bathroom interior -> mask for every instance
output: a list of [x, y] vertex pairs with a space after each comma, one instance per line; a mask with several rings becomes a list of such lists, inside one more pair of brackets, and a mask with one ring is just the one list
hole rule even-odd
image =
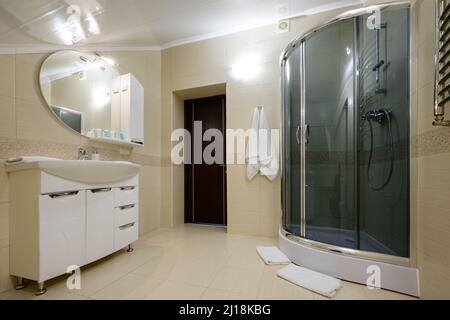
[[[385, 300], [450, 299], [450, 131], [449, 86], [450, 0], [381, 1], [377, 0], [251, 0], [247, 1], [203, 0], [128, 1], [104, 0], [0, 0], [0, 300]], [[261, 153], [263, 133], [269, 130], [274, 133], [268, 141], [269, 155]], [[251, 133], [239, 141], [239, 132]]]

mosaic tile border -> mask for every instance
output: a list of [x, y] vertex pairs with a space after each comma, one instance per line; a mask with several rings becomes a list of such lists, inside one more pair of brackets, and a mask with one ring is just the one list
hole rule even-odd
[[[89, 153], [96, 149], [100, 153], [103, 160], [118, 161], [128, 161], [147, 166], [164, 167], [169, 167], [172, 165], [170, 157], [163, 156], [163, 157], [144, 154], [132, 150], [130, 155], [122, 155], [118, 146], [87, 142], [83, 142], [79, 145], [39, 140], [29, 140], [0, 137], [0, 159], [7, 159], [14, 156], [27, 155], [44, 156], [55, 157], [63, 159], [76, 159], [80, 145], [84, 147]], [[428, 156], [445, 153], [450, 153], [450, 129], [446, 128], [437, 128], [411, 138], [411, 143], [410, 145], [412, 158]], [[312, 155], [312, 160], [319, 163], [330, 163], [329, 155], [318, 152]], [[345, 154], [336, 154], [338, 160], [345, 158]], [[377, 154], [382, 155], [381, 150]], [[379, 161], [383, 159], [376, 159]]]
[[92, 143], [88, 141], [79, 145], [46, 141], [42, 141], [7, 138], [0, 137], [0, 159], [7, 159], [11, 157], [24, 155], [37, 156], [45, 156], [59, 158], [67, 160], [76, 159], [78, 154], [78, 150], [81, 146], [84, 148], [90, 153], [95, 150], [99, 152], [102, 160], [117, 161], [128, 161], [147, 166], [154, 166], [158, 167], [163, 165], [164, 161], [162, 157], [148, 155], [139, 153], [132, 150], [130, 155], [122, 155], [119, 148], [117, 146]]

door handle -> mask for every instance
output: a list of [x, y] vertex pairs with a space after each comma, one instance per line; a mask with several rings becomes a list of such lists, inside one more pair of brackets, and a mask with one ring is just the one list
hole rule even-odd
[[134, 221], [133, 223], [130, 223], [119, 227], [120, 230], [123, 230], [128, 229], [134, 226], [135, 225]]
[[120, 190], [123, 191], [128, 191], [133, 190], [136, 188], [134, 186], [131, 186], [127, 187], [121, 187]]
[[59, 193], [49, 194], [49, 197], [53, 199], [58, 198], [74, 196], [78, 194], [80, 192], [78, 191], [72, 191], [70, 192], [65, 192]]
[[300, 144], [300, 138], [299, 136], [300, 126], [297, 126], [296, 133], [296, 138], [297, 144]]
[[91, 192], [95, 194], [96, 193], [104, 193], [109, 192], [113, 189], [111, 188], [100, 188], [98, 189], [94, 189], [90, 190]]
[[305, 124], [304, 129], [305, 145], [309, 144], [310, 128], [311, 127], [307, 124]]
[[119, 207], [120, 210], [124, 210], [131, 209], [135, 207], [135, 204], [130, 204], [132, 205], [127, 205]]

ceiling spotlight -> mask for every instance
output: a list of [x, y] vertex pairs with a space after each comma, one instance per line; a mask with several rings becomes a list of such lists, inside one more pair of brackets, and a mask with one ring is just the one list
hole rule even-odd
[[78, 76], [79, 80], [83, 81], [84, 79], [85, 81], [87, 76], [85, 71], [80, 71], [78, 74]]

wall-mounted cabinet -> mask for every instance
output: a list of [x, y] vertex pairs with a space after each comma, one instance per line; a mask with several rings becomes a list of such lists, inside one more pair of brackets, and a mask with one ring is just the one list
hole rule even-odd
[[140, 144], [144, 144], [144, 89], [137, 79], [131, 74], [127, 74], [114, 78], [112, 86], [111, 109], [111, 130], [118, 132], [123, 132], [125, 135], [125, 139], [133, 143]]

